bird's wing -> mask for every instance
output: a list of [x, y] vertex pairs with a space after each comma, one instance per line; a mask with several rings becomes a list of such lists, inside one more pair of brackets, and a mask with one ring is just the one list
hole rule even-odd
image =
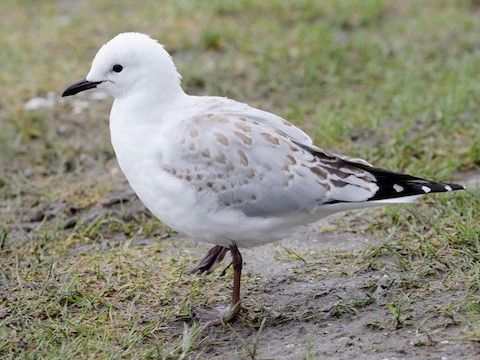
[[199, 193], [210, 193], [215, 195], [220, 206], [241, 211], [248, 216], [275, 217], [295, 213], [314, 213], [320, 206], [337, 202], [361, 202], [373, 197], [378, 188], [374, 175], [337, 155], [323, 151], [308, 143], [299, 142], [284, 131], [263, 122], [238, 114], [212, 113], [203, 113], [183, 121], [180, 132], [172, 139], [175, 144], [175, 161], [164, 165], [165, 170], [195, 187]]
[[286, 120], [272, 113], [252, 107], [247, 104], [223, 97], [210, 97], [210, 99], [204, 113], [210, 113], [223, 114], [228, 116], [248, 118], [248, 119], [265, 125], [274, 129], [280, 130], [289, 136], [293, 140], [307, 144], [313, 144], [312, 139], [303, 131]]
[[[252, 107], [244, 103], [225, 98], [215, 98], [217, 101], [209, 110], [230, 116], [239, 117], [244, 117], [281, 131], [287, 135], [292, 140], [302, 144], [312, 146], [312, 148], [316, 148], [313, 144], [311, 137], [291, 123], [277, 115]], [[336, 155], [341, 159], [370, 166], [373, 165], [362, 159], [349, 157], [341, 155]]]

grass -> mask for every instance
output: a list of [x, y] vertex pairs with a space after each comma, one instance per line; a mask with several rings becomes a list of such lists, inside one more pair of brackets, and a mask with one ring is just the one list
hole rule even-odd
[[[164, 43], [176, 61], [188, 93], [226, 95], [284, 116], [313, 135], [317, 145], [366, 159], [377, 165], [445, 181], [480, 168], [480, 50], [478, 43], [480, 12], [477, 0], [414, 1], [350, 0], [335, 1], [255, 2], [249, 0], [197, 2], [192, 0], [164, 2], [94, 1], [68, 2], [2, 1], [0, 5], [0, 183], [0, 356], [6, 358], [169, 358], [208, 357], [207, 351], [220, 345], [217, 339], [194, 323], [184, 328], [181, 320], [191, 320], [191, 308], [226, 300], [224, 289], [229, 287], [229, 276], [188, 277], [185, 270], [194, 262], [194, 253], [169, 243], [170, 230], [141, 212], [131, 214], [131, 201], [110, 206], [105, 199], [126, 189], [109, 142], [107, 120], [110, 101], [89, 100], [88, 108], [74, 115], [72, 103], [58, 100], [53, 108], [27, 112], [23, 104], [33, 97], [60, 93], [66, 85], [87, 73], [91, 59], [100, 45], [119, 32], [133, 30], [149, 33]], [[326, 255], [331, 273], [391, 273], [399, 286], [384, 305], [360, 298], [343, 299], [331, 308], [335, 318], [360, 313], [367, 307], [383, 307], [386, 317], [370, 324], [381, 330], [418, 325], [431, 316], [444, 316], [466, 328], [462, 338], [480, 341], [480, 212], [480, 194], [477, 189], [453, 196], [430, 196], [415, 206], [368, 211], [336, 221], [331, 231], [362, 233], [384, 241], [360, 253]], [[255, 357], [264, 332], [276, 326], [263, 311], [247, 313], [240, 322], [244, 328], [234, 353]], [[278, 261], [292, 262], [297, 276], [315, 275], [312, 251], [299, 251], [284, 247]], [[416, 317], [409, 313], [409, 304], [432, 293], [431, 283], [439, 282], [452, 301], [436, 303]], [[259, 274], [249, 274], [244, 281], [254, 291]], [[314, 358], [313, 342], [303, 344], [306, 358]], [[329, 273], [317, 272], [323, 280]]]

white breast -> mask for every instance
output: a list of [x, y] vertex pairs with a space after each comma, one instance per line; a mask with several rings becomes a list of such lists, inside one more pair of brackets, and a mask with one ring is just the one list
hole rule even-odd
[[110, 121], [111, 141], [120, 167], [134, 190], [141, 200], [152, 213], [168, 225], [176, 229], [178, 226], [174, 220], [185, 215], [183, 212], [185, 208], [192, 205], [194, 201], [193, 192], [182, 187], [179, 181], [173, 178], [162, 169], [161, 165], [165, 150], [165, 130], [161, 121], [156, 123], [152, 122], [146, 123], [126, 118], [123, 113], [118, 116], [113, 107]]

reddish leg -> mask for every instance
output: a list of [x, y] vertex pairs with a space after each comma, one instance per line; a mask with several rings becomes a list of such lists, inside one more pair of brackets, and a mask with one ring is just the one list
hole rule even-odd
[[[234, 273], [233, 286], [230, 305], [226, 308], [206, 309], [197, 309], [195, 312], [195, 316], [203, 323], [207, 326], [215, 325], [228, 322], [233, 321], [239, 313], [241, 309], [241, 299], [240, 295], [241, 281], [241, 274], [243, 262], [242, 257], [236, 245], [232, 245], [229, 249], [221, 247], [223, 250], [218, 250], [222, 260], [225, 255], [226, 251], [230, 250], [232, 257], [232, 265]], [[205, 256], [204, 261], [208, 258], [211, 260], [215, 247], [208, 252], [212, 252], [212, 254]], [[206, 269], [202, 271], [208, 271], [211, 267], [207, 267], [209, 261], [205, 261]], [[203, 260], [197, 268], [201, 267], [204, 262]]]
[[241, 273], [243, 264], [243, 260], [241, 254], [238, 249], [236, 245], [231, 245], [230, 249], [232, 257], [232, 264], [234, 272], [233, 276], [234, 276], [233, 288], [231, 302], [231, 320], [240, 312], [241, 306], [240, 304], [241, 302], [240, 290], [241, 286]]

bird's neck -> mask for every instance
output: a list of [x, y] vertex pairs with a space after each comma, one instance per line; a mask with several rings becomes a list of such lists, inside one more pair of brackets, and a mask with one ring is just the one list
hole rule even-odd
[[154, 81], [146, 86], [140, 86], [127, 94], [116, 98], [116, 102], [120, 103], [127, 107], [145, 111], [147, 109], [158, 109], [163, 107], [167, 107], [176, 102], [188, 96], [183, 90], [178, 81], [174, 81], [167, 83], [164, 82], [156, 84]]
[[175, 87], [169, 86], [168, 89], [163, 87], [153, 88], [145, 88], [120, 97], [116, 97], [112, 107], [110, 120], [116, 122], [119, 127], [129, 129], [135, 126], [140, 127], [154, 123], [158, 124], [163, 121], [166, 114], [174, 112], [176, 108], [180, 107], [189, 102], [189, 96], [183, 90], [179, 83]]

